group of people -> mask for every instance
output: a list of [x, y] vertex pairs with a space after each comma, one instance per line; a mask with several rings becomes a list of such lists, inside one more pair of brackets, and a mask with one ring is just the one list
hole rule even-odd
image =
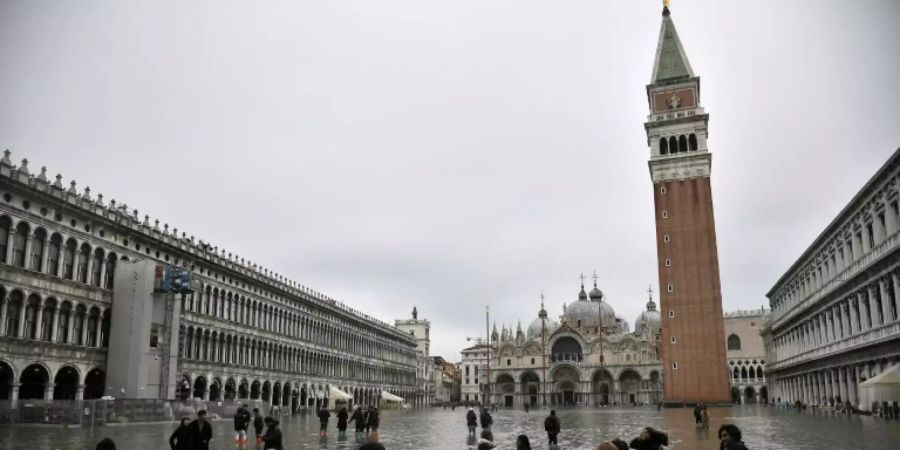
[[[346, 407], [342, 407], [336, 414], [338, 431], [341, 436], [345, 435], [349, 422], [355, 422], [355, 429], [357, 434], [367, 433], [371, 432], [377, 436], [380, 420], [380, 413], [376, 407], [368, 406], [366, 407], [358, 406], [352, 415], [348, 414]], [[331, 415], [332, 414], [324, 407], [318, 411], [317, 415], [320, 421], [320, 436], [326, 436], [328, 425]]]
[[[640, 434], [629, 443], [617, 438], [600, 444], [596, 450], [658, 450], [669, 445], [669, 439], [666, 433], [651, 427], [642, 429]], [[482, 431], [477, 446], [477, 450], [489, 450], [495, 448], [493, 433], [490, 428], [493, 423], [493, 418], [486, 408], [481, 408], [480, 414], [476, 414], [473, 408], [469, 408], [465, 418], [470, 437], [476, 433], [476, 428], [480, 421]], [[720, 442], [720, 450], [748, 450], [742, 441], [742, 434], [739, 428], [732, 424], [724, 424], [719, 428], [718, 435]], [[544, 428], [548, 438], [549, 449], [558, 449], [558, 436], [562, 430], [561, 422], [555, 410], [551, 410], [549, 416], [544, 419]], [[705, 406], [701, 403], [696, 406], [694, 412], [698, 427], [709, 427], [709, 417]], [[516, 444], [516, 450], [531, 450], [531, 444], [527, 435], [522, 434], [517, 437]]]
[[[271, 417], [262, 418], [258, 408], [253, 408], [253, 417], [249, 412], [245, 403], [237, 408], [234, 418], [235, 444], [241, 446], [248, 444], [248, 432], [249, 426], [252, 422], [255, 434], [255, 450], [283, 450], [282, 435], [279, 425], [279, 421]], [[183, 417], [179, 426], [172, 434], [169, 439], [170, 449], [175, 450], [208, 450], [210, 441], [213, 433], [211, 425], [206, 419], [206, 410], [199, 410], [197, 414], [197, 419], [191, 421], [189, 417]]]

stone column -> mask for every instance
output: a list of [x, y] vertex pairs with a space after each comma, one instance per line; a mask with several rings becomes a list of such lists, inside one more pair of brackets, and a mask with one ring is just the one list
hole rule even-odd
[[851, 325], [850, 321], [849, 300], [842, 300], [839, 306], [841, 312], [842, 324], [842, 330], [845, 337], [851, 336]]
[[19, 393], [19, 389], [21, 385], [20, 383], [16, 383], [14, 382], [10, 390], [10, 404], [13, 409], [17, 406]]
[[6, 335], [6, 327], [8, 308], [8, 299], [0, 296], [0, 335]]
[[850, 311], [850, 325], [851, 335], [858, 334], [860, 331], [859, 324], [858, 305], [856, 300], [853, 296], [849, 296], [848, 300]]
[[869, 309], [871, 324], [873, 328], [881, 325], [882, 324], [878, 317], [878, 309], [875, 298], [875, 290], [873, 286], [868, 286], [867, 290], [869, 301]]
[[88, 326], [90, 309], [86, 309], [83, 318], [82, 327], [81, 334], [82, 332], [81, 341], [81, 345], [86, 347], [90, 347], [90, 343], [87, 342], [88, 336]]
[[35, 323], [35, 329], [34, 340], [41, 340], [42, 338], [43, 311], [44, 307], [43, 300], [38, 305], [36, 312]]
[[69, 321], [68, 319], [66, 334], [66, 343], [71, 344], [74, 342], [74, 338], [73, 334], [75, 318], [75, 310], [74, 305], [70, 312]]
[[12, 222], [10, 229], [8, 233], [6, 253], [5, 260], [7, 264], [12, 265], [13, 263], [13, 250], [15, 238], [16, 230], [15, 228], [16, 224]]
[[33, 243], [33, 234], [29, 234], [26, 239], [26, 244], [24, 252], [23, 262], [25, 268], [31, 270], [36, 270], [32, 266], [31, 256]]
[[834, 332], [834, 325], [833, 320], [834, 322], [833, 312], [831, 309], [827, 309], [824, 313], [825, 314], [826, 328], [826, 343], [830, 343], [835, 341], [836, 339]]
[[[55, 275], [59, 278], [62, 278], [63, 269], [65, 257], [66, 249], [67, 237], [62, 235], [59, 248], [59, 254], [57, 255], [58, 261]], [[48, 241], [50, 238], [48, 236]]]
[[25, 315], [28, 308], [28, 295], [22, 297], [24, 298], [22, 305], [19, 312], [19, 322], [18, 338], [24, 338], [26, 332]]
[[891, 282], [893, 287], [894, 297], [890, 299], [890, 304], [893, 314], [888, 318], [888, 322], [893, 322], [895, 319], [895, 317], [900, 317], [900, 311], [897, 311], [897, 308], [900, 307], [900, 303], [897, 297], [900, 296], [900, 279], [896, 272], [891, 272]]
[[54, 308], [53, 313], [52, 324], [50, 332], [50, 342], [57, 342], [57, 331], [61, 305], [57, 304]]
[[48, 263], [49, 257], [48, 253], [50, 240], [52, 236], [47, 236], [43, 243], [41, 259], [41, 268], [44, 273], [49, 271]]
[[79, 384], [76, 389], [75, 398], [76, 401], [82, 401], [84, 398], [84, 393], [85, 385], [83, 384]]
[[877, 281], [880, 289], [881, 302], [882, 320], [882, 324], [887, 324], [892, 322], [892, 318], [891, 305], [892, 300], [889, 295], [887, 284], [888, 280], [883, 278]]
[[105, 288], [106, 286], [105, 282], [106, 278], [107, 262], [106, 258], [105, 258], [101, 260], [100, 270], [99, 281], [99, 287], [101, 287]]
[[52, 382], [53, 381], [49, 382], [45, 385], [44, 396], [44, 400], [51, 401], [53, 400], [54, 383]]

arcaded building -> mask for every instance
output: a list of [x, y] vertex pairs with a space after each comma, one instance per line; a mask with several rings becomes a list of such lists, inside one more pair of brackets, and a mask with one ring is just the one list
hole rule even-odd
[[727, 312], [724, 315], [724, 324], [727, 354], [728, 370], [730, 376], [732, 401], [736, 403], [765, 403], [768, 399], [768, 390], [765, 377], [766, 361], [765, 348], [761, 332], [764, 328], [769, 317], [769, 311], [764, 309]]
[[728, 373], [722, 369], [726, 364], [722, 302], [710, 175], [712, 157], [707, 144], [709, 116], [700, 103], [700, 78], [694, 74], [667, 7], [665, 6], [650, 84], [646, 88], [650, 111], [645, 126], [650, 153], [649, 168], [654, 192], [662, 332], [660, 352], [663, 363], [664, 403], [674, 405], [691, 404], [700, 401], [708, 403], [726, 403], [730, 401]]
[[[772, 310], [771, 319], [764, 335], [768, 357], [766, 366], [770, 400], [799, 401], [812, 405], [827, 403], [859, 402], [859, 384], [900, 362], [900, 232], [900, 198], [897, 193], [900, 182], [900, 149], [898, 149], [813, 241], [767, 293]], [[872, 405], [858, 404], [859, 408], [869, 410]]]
[[[338, 397], [349, 397], [352, 403], [376, 403], [385, 392], [410, 399], [416, 390], [416, 338], [261, 266], [150, 217], [129, 206], [77, 186], [74, 180], [64, 186], [61, 175], [49, 179], [44, 168], [33, 174], [26, 160], [14, 167], [6, 151], [0, 163], [0, 398], [13, 406], [19, 400], [76, 400], [102, 397], [222, 400], [247, 399], [290, 408], [332, 403]], [[190, 273], [192, 292], [183, 297], [159, 291], [158, 275], [176, 266]]]

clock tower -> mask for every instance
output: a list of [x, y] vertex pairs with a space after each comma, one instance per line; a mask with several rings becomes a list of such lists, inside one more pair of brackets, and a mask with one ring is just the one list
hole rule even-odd
[[649, 168], [654, 191], [662, 333], [660, 346], [663, 365], [663, 401], [668, 405], [680, 405], [696, 403], [730, 403], [730, 389], [726, 361], [723, 314], [710, 177], [711, 157], [707, 144], [709, 116], [700, 104], [700, 79], [693, 72], [670, 15], [669, 7], [664, 7], [661, 27], [650, 84], [646, 88], [650, 112], [645, 126], [650, 152]]

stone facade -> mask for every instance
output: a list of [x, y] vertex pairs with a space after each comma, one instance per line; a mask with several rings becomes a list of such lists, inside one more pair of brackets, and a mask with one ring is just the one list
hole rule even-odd
[[487, 379], [488, 367], [488, 352], [491, 348], [483, 342], [480, 342], [475, 345], [461, 350], [461, 360], [459, 367], [461, 382], [460, 391], [461, 401], [468, 402], [483, 402], [485, 380]]
[[493, 336], [490, 381], [491, 402], [505, 407], [522, 407], [526, 405], [601, 405], [647, 403], [657, 403], [661, 397], [661, 378], [658, 344], [660, 317], [651, 298], [646, 309], [635, 321], [635, 331], [631, 333], [628, 321], [617, 316], [596, 285], [589, 295], [585, 292], [583, 284], [577, 300], [566, 306], [559, 322], [549, 320], [542, 305], [537, 317], [524, 332], [520, 326], [514, 331], [505, 327]]
[[430, 354], [430, 321], [423, 319], [418, 319], [418, 310], [414, 307], [412, 313], [412, 319], [395, 319], [395, 326], [400, 330], [407, 333], [416, 340], [416, 390], [412, 404], [416, 406], [432, 405], [435, 401], [434, 366], [434, 361]]
[[762, 309], [758, 310], [727, 312], [724, 316], [724, 324], [728, 366], [730, 376], [732, 395], [732, 401], [736, 403], [763, 403], [767, 401], [768, 392], [765, 375], [766, 362], [765, 347], [761, 333], [769, 317], [769, 311]]
[[651, 82], [646, 88], [650, 110], [645, 127], [651, 152], [649, 167], [654, 189], [662, 329], [660, 352], [663, 362], [664, 400], [667, 404], [714, 403], [729, 403], [729, 375], [721, 368], [726, 366], [723, 316], [710, 177], [711, 156], [707, 147], [707, 124], [709, 117], [699, 103], [700, 79], [694, 75], [667, 8], [665, 7]]
[[[900, 179], [900, 149], [898, 149], [781, 277], [767, 294], [772, 308], [771, 318], [764, 332], [770, 399], [815, 405], [848, 402], [859, 403], [859, 383], [878, 374], [900, 361], [900, 208], [898, 194]], [[860, 409], [869, 410], [871, 405], [859, 404]]]
[[[74, 180], [64, 188], [61, 175], [49, 181], [44, 170], [32, 175], [25, 159], [17, 168], [10, 162], [8, 150], [0, 162], [0, 381], [0, 400], [35, 399], [40, 400], [98, 398], [104, 395], [121, 396], [121, 392], [112, 392], [106, 382], [109, 367], [127, 363], [108, 351], [113, 312], [116, 307], [117, 264], [148, 260], [161, 267], [180, 266], [191, 272], [197, 283], [195, 291], [177, 304], [181, 320], [171, 336], [153, 335], [139, 342], [167, 342], [175, 348], [175, 375], [159, 388], [160, 397], [180, 399], [192, 397], [207, 400], [249, 399], [292, 408], [325, 404], [336, 388], [350, 394], [356, 403], [377, 403], [383, 390], [411, 399], [416, 391], [416, 340], [405, 333], [232, 253], [145, 216], [121, 203], [91, 194], [89, 187], [78, 193]], [[147, 354], [152, 348], [128, 348], [131, 353]]]

